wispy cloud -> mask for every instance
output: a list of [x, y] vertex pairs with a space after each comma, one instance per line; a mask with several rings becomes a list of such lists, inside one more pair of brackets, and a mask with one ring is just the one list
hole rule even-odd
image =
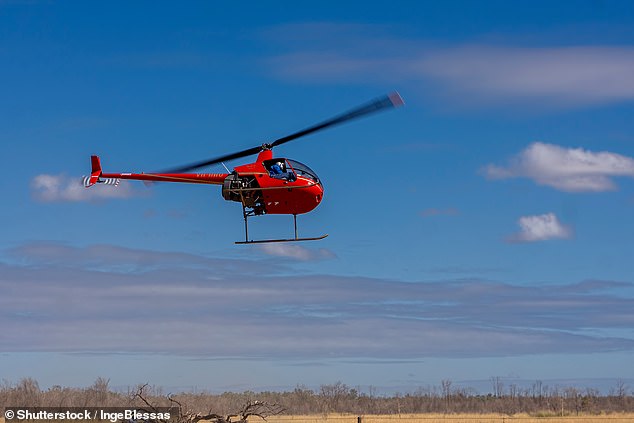
[[459, 214], [458, 209], [451, 207], [447, 208], [427, 208], [420, 212], [421, 217], [445, 216], [455, 216]]
[[518, 223], [520, 227], [520, 231], [509, 238], [510, 242], [533, 242], [544, 241], [554, 239], [567, 239], [571, 237], [573, 232], [570, 227], [562, 224], [554, 213], [547, 213], [542, 215], [524, 216], [519, 218]]
[[[209, 273], [209, 277], [225, 277], [235, 273], [239, 273], [244, 276], [261, 273], [261, 261], [256, 259], [248, 260], [242, 260], [223, 258], [216, 258], [177, 252], [165, 252], [121, 247], [104, 244], [100, 244], [78, 247], [52, 242], [32, 242], [7, 250], [7, 256], [10, 260], [29, 266], [45, 266], [67, 269], [71, 268], [110, 273], [145, 273], [155, 271], [166, 271], [181, 270], [185, 271], [214, 269], [214, 273]], [[267, 263], [267, 270], [271, 275], [288, 269], [284, 266], [269, 261]]]
[[580, 148], [567, 148], [551, 144], [535, 142], [510, 160], [507, 166], [499, 166], [490, 164], [483, 169], [486, 176], [491, 179], [505, 179], [523, 177], [531, 179], [538, 184], [550, 186], [559, 190], [573, 192], [593, 192], [614, 190], [616, 187], [611, 177], [618, 176], [625, 176], [634, 177], [634, 159], [629, 157], [610, 152], [594, 152]]
[[332, 251], [323, 248], [317, 249], [310, 249], [300, 245], [283, 243], [268, 243], [261, 246], [261, 251], [268, 255], [287, 258], [302, 261], [311, 261], [335, 258], [336, 256]]
[[468, 92], [502, 100], [520, 99], [541, 101], [546, 100], [564, 105], [573, 106], [610, 103], [634, 99], [634, 47], [593, 46], [533, 47], [460, 46], [437, 50], [429, 57], [422, 60], [418, 67], [423, 75], [442, 81], [456, 91]]
[[477, 102], [481, 104], [519, 102], [539, 103], [543, 107], [548, 106], [577, 107], [634, 100], [634, 46], [551, 46], [447, 45], [441, 46], [431, 40], [408, 38], [391, 35], [391, 28], [383, 26], [341, 24], [323, 22], [279, 26], [269, 32], [271, 41], [281, 45], [285, 52], [269, 59], [270, 70], [280, 77], [316, 82], [323, 81], [338, 82], [379, 81], [383, 82], [408, 81], [425, 85], [427, 93], [432, 86], [439, 94], [461, 102]]
[[122, 198], [129, 198], [135, 196], [144, 195], [144, 193], [133, 188], [127, 181], [123, 181], [117, 186], [97, 184], [89, 188], [85, 188], [80, 177], [69, 177], [65, 175], [60, 175], [40, 174], [33, 178], [30, 185], [33, 198], [41, 202], [81, 202]]
[[634, 339], [624, 335], [634, 324], [634, 283], [597, 280], [565, 285], [524, 286], [478, 279], [442, 280], [413, 283], [370, 278], [327, 275], [302, 275], [286, 271], [262, 274], [263, 262], [251, 259], [225, 259], [177, 253], [125, 249], [114, 246], [71, 247], [51, 243], [22, 246], [10, 252], [10, 260], [0, 264], [0, 307], [4, 322], [0, 337], [4, 351], [49, 351], [152, 352], [199, 355], [207, 357], [265, 357], [305, 359], [332, 357], [403, 358], [476, 356], [481, 357], [568, 352], [579, 353], [634, 349]]

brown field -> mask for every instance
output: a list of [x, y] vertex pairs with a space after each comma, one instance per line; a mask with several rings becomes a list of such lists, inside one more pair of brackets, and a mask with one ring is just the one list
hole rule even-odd
[[[412, 414], [392, 415], [368, 415], [362, 417], [362, 423], [485, 423], [597, 423], [634, 423], [634, 413], [612, 413], [614, 414], [556, 417], [552, 416], [538, 417], [523, 415], [516, 415], [512, 416], [495, 414]], [[266, 423], [357, 423], [357, 415], [330, 414], [326, 415], [297, 415], [293, 416], [287, 415], [272, 416], [267, 418]], [[250, 419], [250, 423], [262, 422], [262, 419]], [[0, 423], [5, 423], [5, 419], [1, 417]]]
[[[526, 423], [606, 423], [610, 422], [619, 423], [634, 423], [634, 413], [623, 414], [616, 413], [605, 415], [595, 415], [554, 417], [550, 416], [540, 417], [534, 417], [526, 415], [516, 415], [512, 416], [495, 414], [430, 414], [372, 415], [362, 416], [362, 423], [489, 423], [505, 423], [509, 422]], [[292, 416], [282, 415], [267, 417], [267, 423], [357, 423], [357, 415], [348, 415], [330, 414], [326, 416], [322, 415]]]

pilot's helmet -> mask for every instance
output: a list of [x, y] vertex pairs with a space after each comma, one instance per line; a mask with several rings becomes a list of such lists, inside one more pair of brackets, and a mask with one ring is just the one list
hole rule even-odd
[[280, 162], [275, 163], [283, 170], [285, 169], [285, 167], [284, 163], [280, 161]]

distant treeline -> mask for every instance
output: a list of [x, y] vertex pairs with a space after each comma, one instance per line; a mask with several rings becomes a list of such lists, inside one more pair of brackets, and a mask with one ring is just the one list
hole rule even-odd
[[572, 387], [548, 386], [537, 380], [530, 388], [521, 388], [515, 385], [506, 386], [497, 378], [492, 378], [492, 394], [482, 395], [469, 388], [456, 388], [447, 379], [438, 386], [418, 389], [414, 392], [389, 396], [377, 395], [370, 387], [369, 392], [362, 392], [341, 382], [321, 386], [317, 391], [300, 386], [291, 391], [281, 392], [251, 392], [214, 394], [205, 392], [197, 393], [165, 393], [161, 387], [142, 385], [131, 387], [124, 392], [110, 390], [108, 379], [98, 378], [91, 387], [83, 388], [71, 388], [55, 386], [45, 390], [40, 389], [38, 382], [31, 378], [25, 378], [14, 384], [6, 382], [0, 387], [0, 406], [92, 407], [112, 407], [145, 406], [138, 394], [154, 406], [167, 406], [180, 404], [187, 412], [229, 414], [241, 409], [246, 402], [256, 400], [279, 405], [285, 410], [284, 414], [299, 415], [337, 413], [348, 413], [357, 415], [433, 413], [500, 413], [509, 414], [526, 413], [532, 415], [565, 415], [634, 412], [634, 399], [628, 386], [618, 381], [606, 396], [595, 389], [581, 389]]

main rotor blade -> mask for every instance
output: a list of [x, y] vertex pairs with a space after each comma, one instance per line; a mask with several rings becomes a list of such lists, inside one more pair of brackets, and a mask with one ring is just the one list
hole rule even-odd
[[404, 104], [403, 100], [396, 91], [390, 94], [376, 99], [370, 102], [348, 111], [340, 115], [313, 126], [287, 136], [278, 139], [269, 144], [265, 144], [237, 152], [221, 156], [216, 158], [174, 168], [156, 173], [183, 173], [187, 172], [215, 164], [256, 154], [265, 149], [274, 147], [318, 131], [330, 127], [373, 113], [380, 111], [387, 108], [398, 107]]
[[342, 123], [354, 119], [388, 108], [398, 107], [404, 104], [402, 99], [398, 92], [394, 92], [390, 94], [376, 99], [370, 102], [348, 111], [340, 115], [313, 126], [276, 140], [270, 144], [271, 148], [304, 136]]
[[198, 169], [204, 167], [223, 162], [231, 160], [256, 154], [262, 151], [262, 146], [257, 146], [238, 152], [229, 154], [212, 159], [199, 162], [170, 169], [166, 171], [158, 172], [159, 173], [183, 173]]

